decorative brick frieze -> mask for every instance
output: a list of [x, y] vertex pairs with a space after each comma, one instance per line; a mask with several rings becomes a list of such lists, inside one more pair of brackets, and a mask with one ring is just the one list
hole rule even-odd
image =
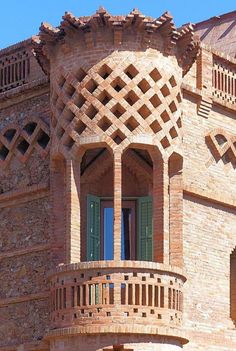
[[233, 135], [221, 129], [216, 129], [212, 131], [207, 135], [206, 136], [206, 141], [209, 146], [213, 156], [217, 163], [220, 159], [221, 160], [226, 164], [231, 163], [235, 168], [236, 162], [236, 135]]
[[17, 124], [12, 124], [7, 126], [1, 131], [0, 136], [0, 166], [4, 168], [8, 166], [11, 161], [12, 157], [15, 156], [23, 163], [27, 162], [33, 150], [35, 149], [43, 159], [46, 157], [49, 151], [50, 141], [50, 134], [49, 127], [41, 120], [33, 118], [28, 118], [22, 129]]

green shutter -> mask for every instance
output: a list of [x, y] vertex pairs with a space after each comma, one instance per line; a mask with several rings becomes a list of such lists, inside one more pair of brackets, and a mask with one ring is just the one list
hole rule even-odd
[[100, 260], [100, 245], [101, 247], [100, 238], [100, 198], [90, 195], [88, 195], [87, 198], [87, 261], [93, 261]]
[[152, 261], [153, 259], [153, 225], [152, 202], [152, 198], [150, 197], [142, 197], [138, 199], [138, 258], [139, 260], [148, 261]]

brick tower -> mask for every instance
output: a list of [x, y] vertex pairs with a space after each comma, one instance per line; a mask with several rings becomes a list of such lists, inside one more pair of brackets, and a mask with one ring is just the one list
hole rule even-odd
[[[234, 120], [236, 92], [236, 62], [200, 43], [191, 24], [176, 28], [169, 12], [154, 20], [145, 16], [135, 9], [128, 16], [113, 16], [101, 7], [93, 16], [77, 18], [69, 12], [65, 14], [59, 27], [55, 28], [44, 23], [32, 41], [33, 55], [28, 41], [1, 51], [0, 97], [2, 104], [0, 119], [0, 182], [3, 231], [0, 258], [4, 263], [1, 271], [2, 293], [0, 308], [3, 321], [0, 327], [0, 351], [83, 351], [159, 351], [234, 350], [236, 346], [235, 317], [236, 313], [235, 284], [235, 200], [227, 188], [229, 179], [235, 179], [236, 143], [236, 125]], [[219, 271], [223, 272], [217, 285]], [[11, 279], [6, 274], [10, 267]], [[10, 223], [16, 216], [16, 224]]]

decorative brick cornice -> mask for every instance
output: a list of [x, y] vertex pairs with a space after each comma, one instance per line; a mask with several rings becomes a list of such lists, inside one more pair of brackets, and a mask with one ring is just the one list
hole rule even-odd
[[47, 23], [43, 23], [40, 28], [39, 36], [33, 37], [33, 44], [37, 59], [45, 72], [49, 73], [50, 67], [50, 45], [57, 43], [65, 44], [67, 34], [73, 31], [78, 31], [84, 36], [84, 43], [87, 48], [92, 48], [96, 43], [93, 33], [106, 29], [113, 32], [113, 45], [120, 46], [124, 39], [124, 34], [126, 30], [134, 29], [134, 35], [139, 34], [142, 38], [141, 42], [143, 47], [155, 47], [156, 38], [156, 34], [161, 35], [163, 42], [163, 49], [166, 54], [176, 54], [174, 48], [177, 47], [177, 56], [181, 65], [183, 65], [185, 72], [191, 66], [196, 56], [198, 49], [198, 41], [194, 34], [193, 25], [185, 25], [178, 29], [174, 26], [173, 18], [170, 13], [166, 12], [158, 18], [154, 19], [143, 15], [139, 10], [135, 9], [125, 16], [114, 16], [108, 13], [105, 9], [100, 7], [94, 15], [87, 17], [75, 17], [72, 13], [66, 12], [62, 19], [60, 26], [55, 28]]

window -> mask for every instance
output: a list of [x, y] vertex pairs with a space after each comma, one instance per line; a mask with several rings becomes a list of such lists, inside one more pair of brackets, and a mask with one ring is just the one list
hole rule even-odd
[[[152, 217], [152, 201], [151, 197], [141, 197], [130, 200], [128, 199], [123, 199], [122, 204], [121, 246], [121, 260], [139, 260], [152, 261], [153, 255], [153, 240]], [[114, 257], [114, 229], [113, 225], [114, 221], [114, 208], [112, 200], [108, 200], [91, 195], [87, 195], [87, 261], [106, 260], [112, 260]]]

